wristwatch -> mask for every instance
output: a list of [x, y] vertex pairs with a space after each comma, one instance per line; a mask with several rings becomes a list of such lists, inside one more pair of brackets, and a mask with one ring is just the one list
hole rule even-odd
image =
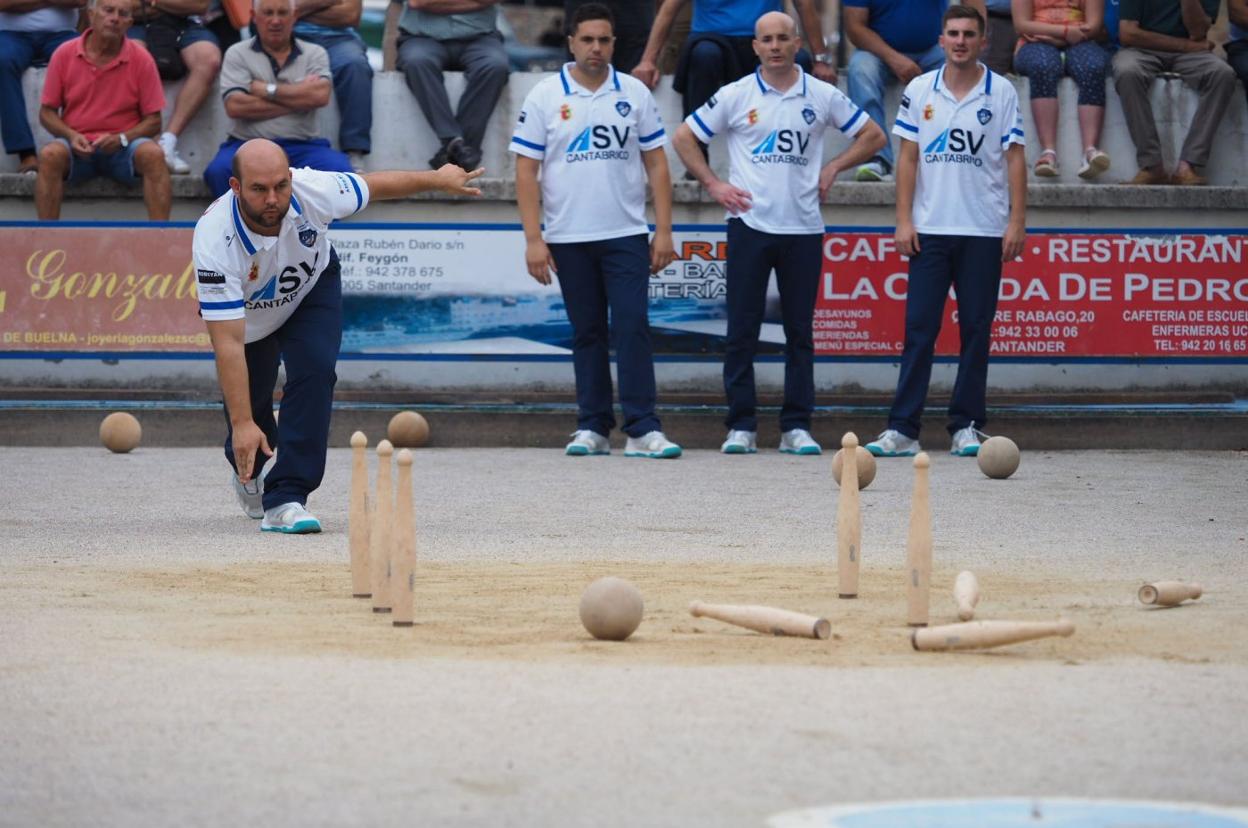
[[834, 65], [835, 57], [832, 52], [824, 52], [814, 56], [814, 60], [818, 63], [824, 64], [829, 66]]
[[129, 140], [124, 132], [118, 134], [119, 139], [122, 149], [127, 149], [129, 145]]
[[270, 100], [274, 100], [276, 96], [278, 87], [276, 83], [270, 82], [265, 86], [266, 97]]

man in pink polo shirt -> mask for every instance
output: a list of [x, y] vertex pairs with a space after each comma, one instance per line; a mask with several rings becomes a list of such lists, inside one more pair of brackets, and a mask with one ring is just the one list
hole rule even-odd
[[132, 21], [135, 0], [92, 0], [89, 10], [91, 26], [82, 35], [61, 45], [53, 54], [47, 70], [41, 102], [40, 123], [56, 139], [40, 149], [35, 198], [38, 217], [42, 220], [59, 219], [65, 181], [73, 183], [104, 174], [127, 185], [143, 181], [144, 197], [150, 220], [168, 220], [171, 203], [170, 177], [160, 145], [151, 140], [160, 134], [164, 95], [155, 62], [142, 44], [125, 38]]

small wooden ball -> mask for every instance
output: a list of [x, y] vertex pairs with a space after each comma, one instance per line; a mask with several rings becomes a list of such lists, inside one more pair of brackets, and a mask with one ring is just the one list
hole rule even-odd
[[597, 639], [619, 641], [627, 639], [637, 628], [642, 621], [644, 606], [641, 594], [635, 585], [622, 578], [608, 576], [596, 580], [589, 585], [582, 594], [579, 607], [580, 618], [587, 631]]
[[139, 421], [132, 415], [126, 412], [114, 412], [105, 417], [100, 424], [99, 433], [101, 443], [113, 453], [128, 453], [140, 444], [142, 431]]
[[1020, 451], [1017, 445], [1009, 438], [1002, 436], [993, 436], [984, 441], [981, 445], [977, 454], [977, 462], [981, 470], [987, 477], [995, 479], [1004, 479], [1009, 477], [1018, 469], [1020, 462]]
[[[874, 480], [877, 470], [875, 457], [865, 447], [857, 446], [855, 450], [859, 485], [860, 490], [864, 489]], [[835, 454], [832, 461], [832, 471], [836, 484], [840, 485], [842, 472], [844, 449], [840, 449]]]
[[387, 436], [391, 443], [397, 448], [414, 448], [424, 446], [429, 436], [429, 427], [425, 418], [417, 412], [411, 411], [402, 411], [392, 417], [388, 425]]

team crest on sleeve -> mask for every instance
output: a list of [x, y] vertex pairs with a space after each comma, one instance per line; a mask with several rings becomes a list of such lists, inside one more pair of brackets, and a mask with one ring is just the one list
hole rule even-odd
[[747, 115], [748, 124], [753, 125], [758, 123], [759, 117], [757, 109], [750, 109]]
[[924, 106], [923, 115], [924, 120], [929, 121], [933, 119], [934, 115], [934, 107], [931, 103]]
[[566, 103], [560, 106], [560, 116], [562, 120], [566, 121], [570, 119], [572, 115], [572, 111], [570, 106]]
[[991, 110], [986, 107], [977, 110], [977, 117], [981, 125], [986, 125], [993, 117]]
[[809, 125], [813, 124], [816, 118], [816, 114], [812, 107], [807, 106], [802, 109], [801, 114], [806, 123]]
[[521, 124], [525, 123], [527, 117], [527, 113], [523, 110], [519, 113], [518, 122]]
[[900, 102], [902, 108], [908, 109], [911, 105], [911, 98], [907, 95], [903, 94]]
[[299, 229], [298, 234], [299, 241], [306, 247], [311, 248], [315, 243], [318, 235], [316, 230], [309, 225]]
[[614, 106], [621, 117], [627, 117], [631, 109], [630, 103], [626, 101], [618, 101]]

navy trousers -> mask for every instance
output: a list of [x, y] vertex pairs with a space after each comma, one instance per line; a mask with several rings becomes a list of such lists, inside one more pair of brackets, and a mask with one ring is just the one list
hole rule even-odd
[[[320, 486], [325, 467], [337, 362], [342, 332], [342, 301], [340, 267], [336, 252], [331, 250], [330, 262], [310, 292], [305, 296], [289, 319], [273, 334], [245, 346], [253, 420], [266, 436], [270, 447], [277, 450], [277, 458], [264, 483], [263, 505], [266, 510], [291, 501], [306, 504], [308, 494]], [[273, 417], [273, 394], [280, 362], [285, 364], [286, 376], [280, 410], [280, 426]], [[224, 449], [227, 458], [233, 467], [232, 429], [228, 430]], [[258, 453], [253, 466], [259, 472], [267, 458]]]
[[948, 430], [951, 434], [973, 423], [979, 427], [986, 423], [986, 385], [992, 324], [996, 310], [1001, 274], [1002, 238], [931, 235], [919, 234], [921, 252], [910, 260], [902, 365], [888, 426], [915, 440], [919, 437], [922, 411], [928, 391], [936, 340], [941, 328], [943, 311], [951, 284], [955, 289], [960, 333], [960, 359], [949, 410]]
[[614, 338], [624, 433], [635, 438], [662, 427], [655, 412], [656, 388], [648, 315], [649, 245], [645, 233], [633, 236], [593, 242], [547, 244], [557, 267], [557, 277], [573, 332], [573, 355], [578, 411], [578, 430], [590, 430], [607, 437], [615, 424], [612, 403], [613, 391], [610, 370], [610, 344]]
[[754, 361], [765, 310], [766, 292], [771, 272], [774, 268], [780, 297], [782, 321], [786, 339], [784, 400], [780, 417], [782, 432], [797, 428], [809, 430], [815, 400], [814, 379], [813, 316], [820, 276], [822, 256], [822, 234], [779, 235], [757, 231], [736, 218], [728, 220], [726, 277], [728, 325], [723, 375], [728, 408], [725, 424], [730, 430], [757, 431]]

